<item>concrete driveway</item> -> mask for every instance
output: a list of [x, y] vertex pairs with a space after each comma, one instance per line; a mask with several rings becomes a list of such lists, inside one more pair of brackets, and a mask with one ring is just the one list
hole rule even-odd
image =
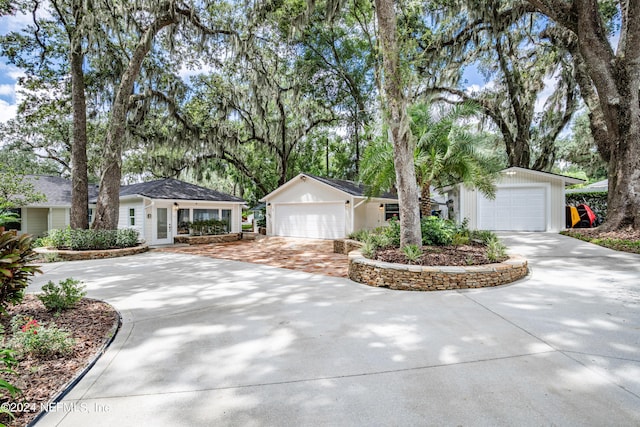
[[87, 282], [90, 296], [107, 300], [122, 312], [124, 324], [113, 344], [83, 380], [38, 425], [86, 426], [333, 425], [595, 425], [636, 426], [640, 424], [640, 255], [621, 254], [562, 236], [544, 233], [503, 235], [512, 250], [529, 257], [532, 275], [510, 286], [480, 290], [415, 293], [372, 288], [343, 279], [231, 261], [156, 252], [126, 258], [47, 265], [31, 288], [36, 291], [44, 282], [72, 276]]

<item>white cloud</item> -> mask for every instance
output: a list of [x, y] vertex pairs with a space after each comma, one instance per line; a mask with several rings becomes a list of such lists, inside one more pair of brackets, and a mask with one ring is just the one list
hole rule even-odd
[[0, 123], [4, 123], [11, 119], [15, 117], [17, 112], [17, 104], [11, 104], [4, 100], [0, 98]]
[[11, 84], [0, 84], [0, 96], [8, 96], [13, 97], [15, 93], [15, 85]]
[[12, 31], [17, 31], [23, 28], [32, 22], [31, 16], [26, 14], [17, 14], [15, 15], [7, 15], [0, 18], [0, 34], [6, 34]]

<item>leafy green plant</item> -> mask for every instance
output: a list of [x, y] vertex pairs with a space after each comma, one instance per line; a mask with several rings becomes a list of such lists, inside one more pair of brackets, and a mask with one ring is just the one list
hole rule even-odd
[[37, 296], [40, 300], [49, 311], [54, 311], [58, 312], [72, 308], [86, 295], [85, 286], [83, 286], [81, 281], [69, 278], [59, 281], [59, 285], [51, 281], [41, 287], [43, 292]]
[[71, 229], [68, 225], [65, 229], [55, 229], [49, 230], [47, 237], [48, 237], [51, 246], [60, 249], [66, 248], [70, 248], [71, 244]]
[[118, 229], [116, 235], [116, 246], [119, 248], [123, 248], [136, 246], [138, 244], [139, 236], [139, 232], [133, 229]]
[[394, 247], [400, 247], [400, 224], [398, 218], [393, 218], [388, 221], [389, 225], [385, 227], [382, 227], [382, 234], [388, 237]]
[[[2, 348], [0, 351], [0, 374], [9, 375], [16, 375], [16, 373], [13, 369], [17, 364], [18, 362], [15, 357], [15, 351], [7, 348]], [[20, 389], [12, 384], [8, 381], [0, 377], [0, 395], [5, 398], [7, 394], [12, 398], [16, 398], [21, 393]], [[11, 411], [2, 404], [0, 407], [0, 413], [7, 416], [12, 420], [16, 418]]]
[[13, 335], [8, 342], [8, 346], [15, 351], [18, 358], [22, 358], [28, 355], [41, 358], [57, 357], [71, 354], [75, 345], [75, 341], [66, 330], [59, 328], [53, 323], [47, 326], [41, 324], [35, 319], [25, 316], [19, 315], [12, 318], [11, 323]]
[[17, 236], [8, 231], [0, 233], [0, 312], [5, 313], [8, 304], [16, 304], [22, 301], [25, 289], [28, 285], [29, 280], [37, 273], [41, 273], [39, 266], [30, 264], [38, 256], [31, 248], [32, 239], [30, 235], [25, 235]]
[[487, 256], [490, 261], [494, 262], [498, 262], [502, 260], [506, 257], [506, 246], [503, 244], [496, 238], [487, 242]]
[[451, 244], [455, 246], [459, 246], [468, 244], [470, 239], [469, 238], [468, 234], [466, 234], [462, 232], [457, 232], [457, 233], [453, 235], [452, 242]]
[[402, 248], [402, 251], [407, 260], [409, 264], [416, 264], [422, 255], [422, 249], [417, 245], [407, 245]]
[[376, 249], [385, 249], [393, 246], [393, 237], [387, 234], [370, 234], [365, 242], [371, 243]]
[[435, 216], [423, 217], [421, 223], [422, 241], [424, 245], [448, 245], [452, 244], [454, 235], [458, 232], [458, 228], [453, 221], [447, 220]]
[[60, 230], [50, 230], [45, 242], [58, 249], [87, 250], [97, 250], [115, 248], [120, 248], [136, 246], [138, 243], [139, 235], [138, 231], [131, 229], [105, 230], [97, 230], [91, 229], [87, 230], [81, 229], [72, 229], [68, 228]]
[[356, 231], [348, 235], [348, 238], [354, 240], [362, 242], [366, 242], [371, 234], [370, 230], [365, 229], [361, 229], [361, 230]]
[[369, 258], [371, 258], [370, 259], [374, 257], [376, 252], [376, 248], [375, 245], [370, 242], [366, 242], [360, 249], [360, 250], [364, 257]]
[[498, 240], [498, 237], [493, 232], [486, 230], [473, 230], [469, 232], [469, 238], [473, 241], [477, 241], [486, 245], [490, 242], [494, 240]]

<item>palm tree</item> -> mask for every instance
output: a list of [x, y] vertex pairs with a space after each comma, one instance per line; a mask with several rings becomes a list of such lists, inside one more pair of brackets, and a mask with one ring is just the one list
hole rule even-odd
[[[421, 103], [410, 107], [409, 112], [411, 119], [411, 132], [416, 141], [414, 156], [417, 183], [421, 190], [420, 212], [424, 216], [429, 216], [431, 212], [431, 186], [440, 187], [460, 182], [476, 188], [489, 197], [495, 197], [494, 181], [499, 167], [497, 160], [483, 154], [477, 147], [481, 144], [484, 135], [470, 132], [469, 127], [461, 124], [462, 120], [475, 116], [479, 110], [471, 104], [456, 105], [447, 110], [441, 110], [439, 117], [433, 117], [431, 104]], [[363, 155], [361, 180], [370, 187], [370, 195], [375, 195], [395, 185], [395, 174], [393, 166], [393, 146], [387, 139], [381, 138], [369, 144]]]

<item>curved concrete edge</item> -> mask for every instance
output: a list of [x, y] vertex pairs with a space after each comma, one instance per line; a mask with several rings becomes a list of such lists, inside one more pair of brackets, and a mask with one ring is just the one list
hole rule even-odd
[[[101, 302], [110, 306], [116, 312], [116, 319], [110, 331], [110, 337], [103, 344], [86, 366], [81, 371], [62, 387], [60, 391], [47, 403], [47, 407], [54, 406], [58, 403], [72, 390], [97, 362], [114, 341], [118, 332], [122, 325], [122, 315], [118, 310], [106, 301], [90, 298], [86, 298], [88, 299]], [[48, 413], [46, 409], [37, 414], [31, 422], [27, 424], [27, 427], [32, 427], [36, 425], [38, 421]]]
[[389, 263], [365, 258], [360, 251], [354, 250], [349, 253], [348, 277], [353, 281], [375, 287], [384, 287], [397, 290], [432, 291], [492, 287], [507, 284], [522, 278], [528, 274], [528, 263], [526, 259], [517, 255], [512, 255], [506, 262], [469, 266], [424, 266]]
[[78, 251], [68, 250], [61, 250], [45, 248], [35, 248], [34, 251], [42, 255], [51, 254], [55, 254], [60, 260], [67, 261], [103, 259], [134, 255], [148, 251], [149, 249], [148, 245], [145, 244], [134, 247], [115, 249]]

